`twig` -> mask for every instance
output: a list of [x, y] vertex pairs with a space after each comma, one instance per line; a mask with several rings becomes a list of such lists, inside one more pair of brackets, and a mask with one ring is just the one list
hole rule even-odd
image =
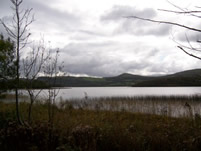
[[187, 52], [187, 51], [180, 46], [176, 46], [179, 48], [185, 53], [192, 57], [196, 58], [200, 60], [201, 60], [201, 57], [199, 57]]
[[128, 16], [125, 18], [133, 18], [142, 20], [152, 22], [166, 24], [177, 26], [188, 29], [194, 31], [201, 32], [201, 29], [199, 29], [187, 26], [177, 23], [173, 22], [165, 21], [155, 20], [144, 18], [139, 17], [135, 16]]

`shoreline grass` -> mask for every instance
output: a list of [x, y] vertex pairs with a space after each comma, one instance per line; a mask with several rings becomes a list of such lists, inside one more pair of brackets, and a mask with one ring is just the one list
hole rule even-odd
[[136, 113], [146, 113], [151, 114], [164, 115], [174, 117], [189, 117], [197, 115], [201, 115], [201, 96], [199, 95], [181, 96], [177, 96], [174, 95], [170, 96], [148, 96], [116, 97], [105, 97], [95, 98], [79, 99], [75, 99], [63, 100], [61, 97], [58, 104], [60, 108], [67, 106], [78, 109], [79, 108], [94, 110], [99, 110], [120, 111], [124, 111]]
[[[193, 118], [196, 116], [200, 116], [201, 114], [201, 95], [172, 95], [168, 96], [164, 95], [158, 96], [151, 95], [147, 96], [137, 96], [105, 97], [87, 97], [80, 99], [74, 99], [76, 98], [71, 99], [67, 99], [65, 100], [61, 97], [57, 98], [56, 103], [57, 107], [62, 108], [66, 107], [67, 106], [69, 108], [94, 110], [113, 111], [125, 111], [129, 112], [138, 113], [152, 114], [168, 116], [173, 117], [188, 117]], [[9, 102], [7, 103], [15, 102], [14, 100], [15, 96], [11, 94], [9, 94], [2, 97], [0, 99], [0, 101]], [[25, 95], [21, 95], [20, 97], [20, 101], [23, 102], [28, 102], [29, 98]], [[39, 99], [35, 101], [39, 103], [45, 103], [46, 98], [37, 98]]]
[[[166, 116], [148, 114], [138, 113], [133, 113], [125, 111], [114, 111], [92, 110], [81, 108], [76, 109], [69, 106], [66, 106], [62, 108], [55, 106], [54, 126], [50, 127], [48, 123], [47, 104], [36, 102], [33, 107], [33, 117], [32, 115], [33, 123], [30, 125], [20, 126], [15, 123], [15, 107], [14, 103], [6, 103], [0, 102], [0, 148], [5, 151], [34, 151], [110, 151], [131, 151], [135, 150], [139, 151], [150, 150], [148, 151], [173, 150], [200, 150], [201, 142], [201, 119], [195, 120], [188, 118], [174, 118]], [[20, 112], [26, 124], [28, 103], [22, 102], [20, 105]]]
[[[64, 100], [60, 99], [54, 109], [53, 127], [48, 123], [48, 105], [43, 101], [36, 101], [33, 106], [32, 119], [31, 125], [26, 122], [28, 118], [28, 102], [20, 102], [20, 111], [21, 117], [25, 124], [21, 125], [16, 124], [15, 107], [15, 103], [10, 103], [0, 102], [0, 149], [6, 151], [89, 151], [131, 151], [135, 150], [139, 151], [143, 151], [147, 150], [151, 151], [188, 150], [196, 151], [200, 150], [201, 144], [201, 121], [200, 114], [195, 114], [193, 110], [201, 104], [200, 96], [192, 96], [188, 97], [180, 96], [171, 96], [167, 97], [162, 96], [136, 97], [119, 97], [89, 98], [80, 100]], [[190, 104], [193, 114], [191, 114], [189, 108], [185, 108], [186, 116], [169, 116], [169, 113], [157, 114], [158, 106], [164, 106], [164, 102], [171, 107], [179, 104], [185, 107], [186, 102]], [[148, 105], [148, 112], [135, 111], [145, 109], [142, 105]]]

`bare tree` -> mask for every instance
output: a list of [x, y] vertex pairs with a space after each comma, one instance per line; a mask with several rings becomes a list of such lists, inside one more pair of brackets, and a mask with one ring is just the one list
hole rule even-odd
[[30, 9], [25, 9], [25, 10], [21, 8], [21, 4], [23, 3], [23, 0], [10, 0], [12, 4], [12, 7], [11, 7], [13, 11], [12, 23], [11, 24], [7, 24], [4, 20], [0, 19], [0, 22], [4, 27], [7, 32], [7, 33], [12, 39], [15, 42], [16, 46], [16, 84], [15, 88], [16, 102], [16, 111], [17, 119], [19, 123], [22, 123], [20, 118], [19, 109], [19, 102], [18, 98], [19, 92], [18, 92], [20, 80], [20, 53], [22, 49], [26, 46], [29, 38], [31, 34], [29, 32], [29, 25], [34, 21], [34, 17], [32, 14], [32, 8]]
[[55, 88], [55, 86], [59, 86], [57, 84], [59, 83], [58, 78], [63, 75], [63, 73], [62, 69], [64, 68], [63, 63], [62, 61], [61, 64], [58, 60], [59, 56], [59, 50], [58, 50], [55, 52], [51, 52], [51, 49], [49, 55], [49, 56], [46, 62], [45, 61], [44, 70], [44, 74], [46, 78], [46, 82], [48, 85], [47, 97], [48, 113], [48, 121], [50, 126], [49, 133], [49, 150], [51, 150], [52, 135], [52, 131], [54, 126], [54, 119], [56, 104], [56, 100], [58, 95], [60, 91], [60, 89], [59, 88]]
[[[37, 78], [42, 71], [43, 67], [45, 64], [45, 63], [49, 57], [49, 56], [46, 52], [46, 48], [42, 39], [39, 44], [36, 46], [32, 46], [30, 51], [27, 56], [23, 59], [23, 69], [24, 73], [23, 73], [25, 80], [25, 88], [27, 91], [29, 95], [30, 101], [28, 112], [28, 122], [31, 123], [31, 118], [32, 108], [33, 104], [41, 92], [43, 88], [43, 86], [39, 85], [37, 87], [36, 83]], [[36, 89], [37, 88], [37, 91]]]
[[[197, 59], [201, 60], [201, 58], [199, 54], [197, 54], [201, 52], [201, 46], [198, 47], [193, 45], [191, 41], [190, 41], [188, 36], [185, 33], [185, 37], [187, 44], [183, 44], [176, 41], [175, 41], [178, 45], [177, 47], [185, 53], [190, 56]], [[145, 18], [138, 16], [127, 16], [127, 18], [132, 19], [139, 19], [145, 21], [147, 21], [155, 23], [166, 24], [180, 27], [188, 30], [191, 31], [197, 32], [201, 34], [201, 29], [199, 28], [193, 27], [186, 25], [185, 25], [181, 23], [168, 21], [161, 20], [157, 20], [146, 18]], [[201, 7], [195, 7], [195, 10], [190, 10], [185, 8], [185, 9], [178, 6], [170, 2], [169, 3], [177, 9], [177, 11], [161, 9], [158, 10], [163, 11], [165, 11], [164, 12], [177, 14], [182, 15], [186, 15], [194, 17], [197, 19], [201, 19]], [[201, 40], [197, 39], [199, 40], [195, 41], [193, 42], [199, 44], [201, 43]]]
[[56, 98], [60, 90], [61, 89], [56, 89], [53, 87], [57, 86], [58, 82], [58, 77], [61, 76], [62, 71], [63, 67], [63, 62], [60, 64], [58, 60], [59, 56], [59, 50], [55, 51], [57, 52], [51, 52], [49, 53], [49, 57], [45, 63], [44, 70], [44, 75], [46, 76], [47, 80], [48, 88], [49, 86], [47, 97], [48, 97], [47, 101], [48, 107], [48, 111], [49, 123], [52, 124], [53, 124], [54, 120], [54, 111]]

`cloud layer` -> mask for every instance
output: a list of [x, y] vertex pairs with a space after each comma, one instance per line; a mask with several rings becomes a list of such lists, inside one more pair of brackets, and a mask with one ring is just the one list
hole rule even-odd
[[[31, 30], [33, 34], [32, 40], [40, 39], [40, 35], [45, 35], [46, 41], [51, 41], [52, 47], [60, 48], [61, 53], [60, 60], [65, 62], [65, 72], [76, 75], [103, 76], [113, 76], [127, 72], [135, 74], [151, 75], [160, 74], [166, 74], [199, 67], [199, 62], [196, 60], [186, 55], [181, 51], [175, 47], [178, 44], [173, 42], [171, 35], [180, 42], [184, 42], [186, 44], [185, 31], [177, 32], [174, 27], [168, 25], [151, 23], [136, 19], [128, 19], [127, 17], [133, 15], [151, 19], [162, 18], [160, 14], [155, 8], [147, 7], [138, 7], [137, 2], [140, 3], [140, 1], [136, 1], [136, 5], [127, 5], [119, 1], [117, 3], [110, 1], [111, 6], [104, 9], [107, 4], [107, 1], [103, 1], [101, 6], [103, 10], [98, 9], [98, 5], [93, 2], [93, 10], [90, 9], [89, 5], [77, 6], [76, 1], [61, 2], [62, 0], [56, 2], [52, 0], [45, 1], [37, 0], [25, 0], [23, 6], [25, 8], [33, 8], [36, 20], [31, 26]], [[2, 0], [0, 7], [1, 18], [4, 17], [5, 21], [8, 20], [11, 13], [9, 0]], [[187, 33], [189, 41], [196, 41], [201, 39], [200, 34], [194, 33]], [[6, 33], [1, 26], [0, 26], [1, 33]], [[97, 6], [98, 12], [94, 11]], [[87, 7], [84, 9], [79, 9], [83, 7]], [[171, 17], [165, 16], [167, 18]]]

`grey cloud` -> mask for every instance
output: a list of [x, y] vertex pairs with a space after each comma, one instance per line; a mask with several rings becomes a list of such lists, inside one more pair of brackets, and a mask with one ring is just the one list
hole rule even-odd
[[147, 67], [147, 71], [154, 74], [169, 74], [178, 72], [195, 68], [199, 68], [199, 65], [198, 60], [191, 57], [190, 57], [183, 52], [181, 51], [177, 48], [169, 49], [171, 48], [163, 48], [165, 49], [158, 50], [158, 52], [155, 56], [150, 59], [149, 58], [150, 63]]
[[154, 25], [149, 29], [147, 31], [145, 27], [144, 34], [148, 35], [152, 35], [161, 36], [168, 35], [170, 30], [172, 26], [170, 25]]
[[116, 42], [110, 41], [112, 42], [105, 41], [107, 42], [100, 42], [102, 43], [97, 42], [93, 43], [72, 43], [68, 45], [62, 49], [62, 55], [65, 59], [66, 61], [65, 65], [66, 71], [75, 74], [86, 74], [94, 76], [112, 76], [117, 75], [121, 73], [126, 72], [126, 70], [130, 68], [130, 64], [129, 63], [125, 63], [121, 57], [117, 57], [117, 54], [122, 50], [119, 50], [120, 45]]
[[97, 59], [94, 59], [86, 57], [79, 60], [81, 62], [77, 63], [70, 63], [66, 64], [66, 71], [67, 71], [74, 74], [85, 74], [93, 76], [105, 77], [118, 75], [122, 73], [129, 72], [127, 71], [134, 72], [138, 70], [141, 70], [146, 68], [148, 64], [147, 62], [142, 63], [133, 61], [129, 62], [124, 62], [120, 59], [110, 59], [107, 57], [96, 55], [98, 56], [92, 56]]
[[[48, 3], [44, 1], [34, 0], [25, 0], [27, 1], [23, 1], [23, 3], [22, 8], [26, 9], [29, 8], [33, 8], [33, 11], [32, 11], [35, 17], [35, 21], [36, 20], [33, 25], [38, 28], [42, 31], [44, 31], [52, 27], [60, 29], [60, 30], [63, 29], [71, 31], [74, 30], [75, 25], [76, 27], [81, 23], [81, 19], [79, 15], [76, 15], [76, 13], [73, 13], [66, 10], [65, 12], [48, 6]], [[0, 10], [5, 14], [0, 16], [3, 17], [7, 13], [6, 15], [12, 15], [12, 11], [10, 8], [10, 6], [12, 6], [11, 2], [8, 0], [3, 0], [3, 5], [0, 5]], [[2, 9], [3, 7], [3, 11]]]
[[74, 31], [74, 28], [78, 26], [81, 22], [81, 18], [79, 16], [68, 11], [66, 11], [64, 12], [57, 9], [51, 8], [46, 5], [43, 4], [39, 2], [32, 1], [31, 0], [30, 5], [33, 6], [35, 13], [36, 11], [35, 17], [36, 15], [36, 21], [42, 30], [46, 30], [44, 29], [53, 27], [60, 30], [62, 29], [66, 31]]
[[159, 54], [160, 52], [161, 51], [155, 48], [151, 50], [146, 54], [147, 59], [148, 58], [153, 57]]
[[[104, 76], [113, 75], [115, 74], [113, 68], [115, 68], [115, 64], [104, 62], [108, 60], [106, 60], [97, 56], [96, 59], [88, 58], [89, 57], [82, 58], [78, 61], [81, 61], [77, 63], [71, 63], [67, 64], [66, 68], [68, 72], [76, 74], [82, 74], [84, 73], [88, 75], [97, 76]], [[87, 59], [89, 60], [86, 60]]]
[[164, 62], [162, 61], [161, 63], [157, 63], [157, 64], [153, 62], [148, 67], [148, 71], [152, 73], [156, 73], [169, 74], [184, 70], [185, 70], [182, 65], [180, 65], [176, 63], [175, 62], [175, 61], [168, 62], [164, 61]]
[[191, 42], [194, 42], [201, 41], [201, 36], [200, 32], [191, 31], [187, 31], [183, 30], [185, 31], [180, 33], [176, 36], [177, 39], [183, 42], [189, 42], [187, 41]]
[[101, 32], [101, 33], [97, 31], [95, 31], [91, 30], [93, 29], [89, 30], [80, 29], [72, 33], [69, 37], [71, 40], [85, 41], [86, 40], [92, 40], [100, 38], [103, 38], [107, 36], [105, 34]]
[[[116, 46], [114, 46], [115, 41], [111, 46], [107, 42], [104, 46], [104, 42], [102, 45], [100, 43], [76, 44], [75, 43], [73, 47], [69, 45], [63, 50], [64, 55], [66, 59], [66, 71], [75, 74], [85, 74], [95, 76], [105, 77], [118, 75], [122, 73], [129, 72], [135, 74], [141, 74], [145, 73], [157, 75], [158, 73], [163, 74], [174, 73], [180, 71], [190, 69], [192, 65], [197, 68], [199, 62], [187, 56], [179, 51], [176, 52], [172, 51], [160, 50], [160, 48], [151, 48], [148, 46], [141, 47], [140, 44], [134, 43], [127, 47], [127, 44], [120, 44], [116, 41]], [[130, 60], [127, 60], [126, 56], [122, 55], [119, 56], [117, 55], [119, 52], [127, 54], [134, 59]], [[186, 62], [184, 64], [183, 60], [185, 58]], [[187, 62], [191, 62], [191, 65]], [[108, 49], [107, 47], [111, 47]], [[67, 52], [67, 48], [69, 48]]]
[[[67, 73], [78, 74], [88, 74], [86, 75], [105, 77], [118, 75], [122, 73], [129, 72], [134, 74], [138, 74], [147, 73], [156, 74], [159, 72], [164, 74], [165, 73], [177, 71], [181, 71], [183, 65], [176, 61], [175, 61], [174, 57], [169, 57], [171, 54], [171, 52], [167, 52], [159, 49], [160, 48], [151, 48], [148, 46], [141, 47], [141, 44], [133, 42], [132, 44], [119, 43], [114, 41], [112, 43], [108, 42], [99, 43], [93, 42], [95, 43], [72, 43], [68, 45], [61, 50], [63, 60], [65, 60], [65, 70]], [[133, 59], [127, 59], [128, 56]], [[163, 58], [160, 57], [163, 56]]]
[[[0, 24], [0, 34], [2, 34], [7, 37], [8, 36], [7, 32], [2, 24]], [[12, 18], [7, 17], [3, 17], [2, 20], [6, 22], [10, 22], [10, 19]]]
[[170, 25], [163, 25], [159, 24], [151, 23], [147, 21], [143, 21], [138, 19], [127, 18], [125, 17], [132, 16], [138, 16], [143, 18], [147, 18], [151, 19], [157, 16], [157, 14], [155, 10], [151, 8], [146, 8], [142, 10], [140, 10], [134, 7], [126, 6], [114, 6], [110, 11], [105, 13], [100, 19], [104, 24], [107, 23], [117, 24], [117, 28], [115, 29], [113, 33], [116, 34], [122, 34], [126, 33], [127, 34], [131, 34], [139, 36], [149, 35], [162, 36], [169, 34], [169, 29], [170, 31], [171, 27]]
[[[71, 56], [84, 55], [82, 56], [91, 54], [95, 52], [99, 54], [106, 53], [104, 52], [110, 49], [111, 48], [112, 50], [112, 48], [115, 43], [116, 42], [110, 41], [104, 41], [102, 42], [93, 42], [77, 43], [71, 43], [66, 46], [62, 49], [62, 53], [67, 54]], [[106, 52], [107, 54], [110, 52]]]
[[156, 16], [156, 12], [152, 9], [151, 8], [147, 8], [143, 10], [139, 10], [133, 7], [127, 6], [117, 6], [119, 5], [115, 6], [108, 12], [101, 17], [101, 21], [116, 21], [121, 20], [126, 17], [134, 15], [136, 16], [140, 16], [146, 18], [152, 18]]
[[105, 36], [101, 33], [100, 33], [88, 30], [78, 30], [78, 32], [90, 35], [101, 36]]
[[117, 29], [114, 32], [118, 34], [123, 33], [132, 34], [138, 36], [150, 35], [159, 36], [164, 36], [168, 35], [170, 30], [172, 26], [169, 25], [155, 24], [149, 22], [145, 22], [140, 20], [130, 20], [130, 19], [121, 23]]
[[[59, 34], [69, 34], [69, 44], [61, 50], [60, 60], [65, 61], [65, 71], [74, 74], [85, 74], [93, 76], [114, 76], [126, 72], [130, 72], [135, 74], [148, 73], [156, 73], [160, 72], [164, 73], [181, 71], [186, 69], [185, 67], [199, 66], [199, 62], [193, 63], [193, 61], [185, 63], [187, 59], [174, 59], [176, 55], [168, 49], [167, 51], [163, 51], [164, 46], [160, 49], [159, 44], [156, 49], [150, 46], [144, 41], [143, 36], [150, 35], [163, 36], [168, 34], [171, 26], [156, 24], [134, 19], [128, 19], [124, 17], [127, 16], [134, 15], [147, 18], [153, 18], [157, 16], [156, 12], [152, 9], [149, 8], [141, 10], [134, 7], [126, 6], [115, 6], [109, 11], [104, 13], [100, 18], [100, 22], [102, 26], [97, 23], [97, 26], [82, 26], [84, 14], [77, 15], [81, 12], [73, 12], [67, 11], [63, 12], [49, 6], [47, 1], [35, 0], [24, 0], [24, 8], [33, 7], [33, 12], [35, 12], [36, 22], [33, 23], [34, 27], [39, 31], [47, 31], [55, 35], [55, 31]], [[118, 40], [119, 34], [123, 34], [134, 35], [134, 39], [131, 43], [127, 42]], [[5, 10], [6, 16], [10, 14], [10, 7], [5, 2], [4, 6], [0, 5], [0, 13], [3, 7], [9, 8], [9, 11]], [[113, 34], [108, 33], [107, 25], [113, 25], [110, 27], [115, 27]], [[138, 42], [135, 42], [136, 36], [140, 36]], [[198, 35], [193, 37], [189, 39], [196, 39]], [[143, 42], [139, 43], [140, 39]], [[53, 2], [55, 0], [49, 0]], [[110, 37], [106, 36], [110, 34]], [[127, 40], [131, 42], [131, 39]], [[89, 28], [94, 27], [94, 29]], [[5, 0], [3, 0], [4, 4]]]
[[115, 66], [115, 60], [110, 58], [109, 58], [102, 53], [97, 54], [95, 53], [92, 54], [88, 53], [80, 53], [75, 56], [69, 55], [65, 55], [65, 61], [66, 59], [65, 66], [66, 71], [75, 74], [85, 74], [93, 76], [103, 76], [114, 75], [114, 70], [113, 70]]
[[[12, 3], [8, 0], [1, 0], [0, 9], [0, 17], [6, 16], [10, 13], [11, 13], [10, 7], [10, 3]], [[9, 9], [8, 10], [8, 8], [9, 8]]]

